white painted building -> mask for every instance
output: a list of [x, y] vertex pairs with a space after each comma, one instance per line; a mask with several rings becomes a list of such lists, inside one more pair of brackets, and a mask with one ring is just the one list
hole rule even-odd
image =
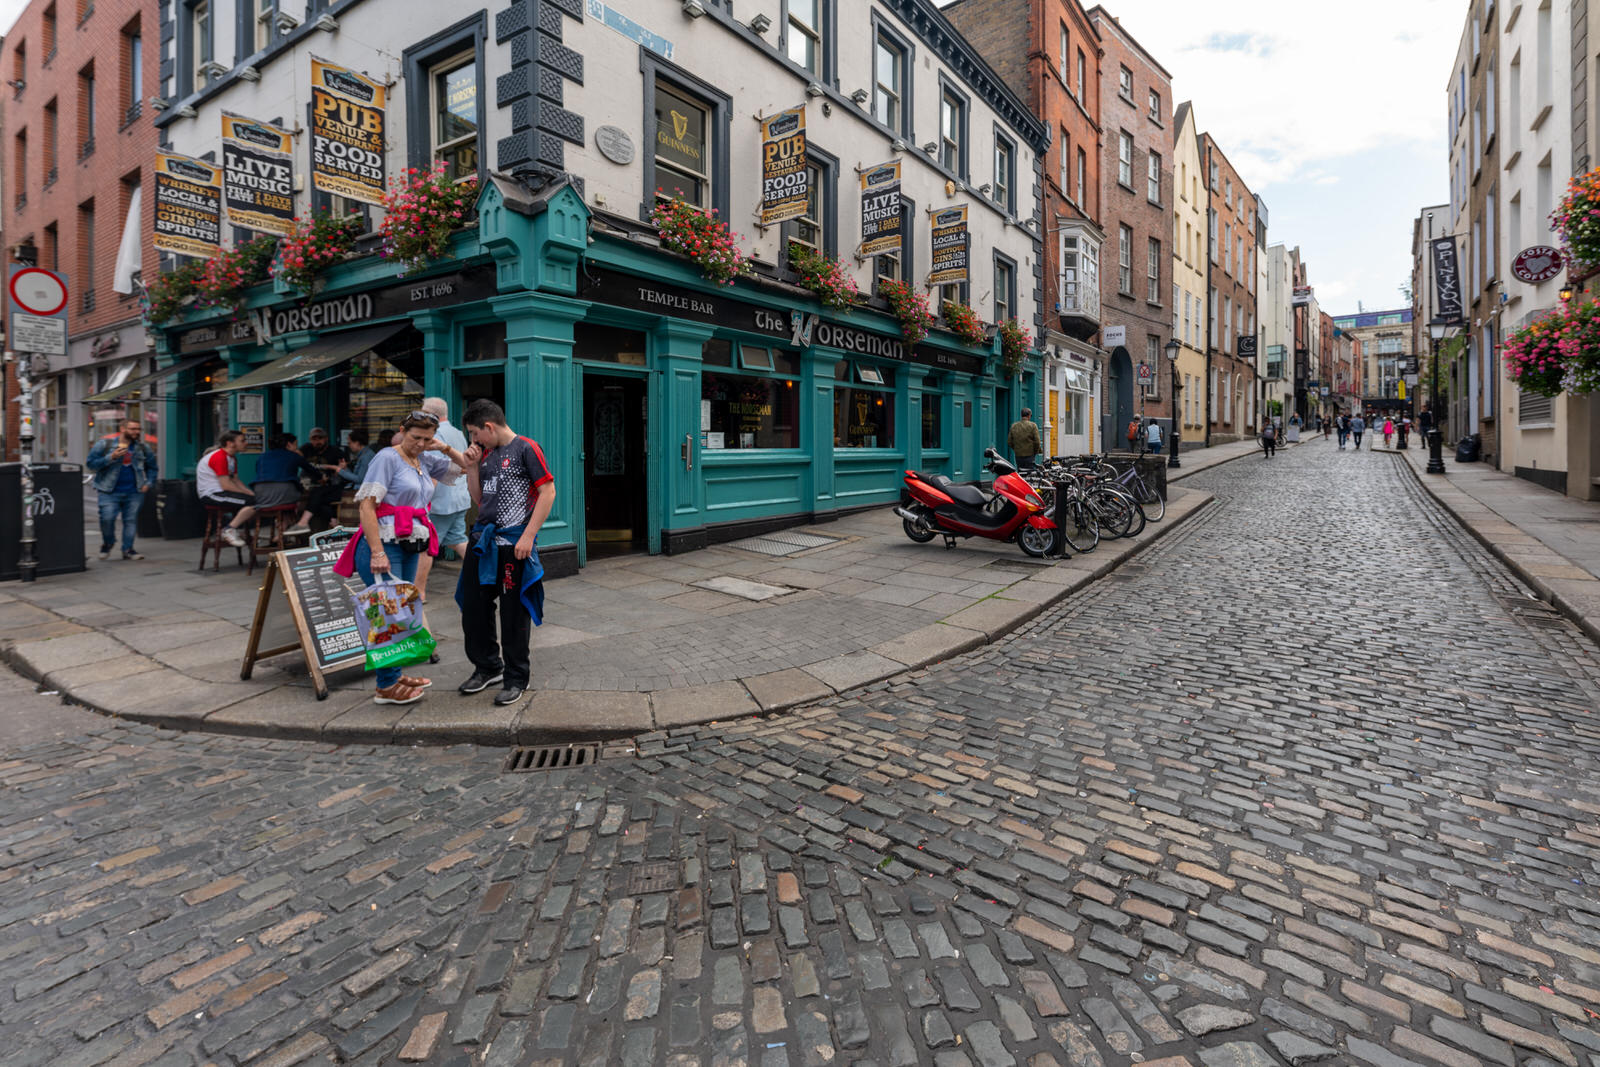
[[1274, 400], [1281, 405], [1280, 414], [1286, 423], [1294, 408], [1294, 316], [1291, 303], [1293, 291], [1293, 264], [1288, 246], [1284, 244], [1270, 244], [1261, 262], [1266, 277], [1260, 284], [1258, 310], [1261, 322], [1262, 375], [1266, 385], [1266, 398], [1269, 406]]

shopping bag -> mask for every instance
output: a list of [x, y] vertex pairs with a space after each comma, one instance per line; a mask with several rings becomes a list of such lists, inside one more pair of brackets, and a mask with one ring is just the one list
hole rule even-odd
[[380, 579], [361, 592], [352, 595], [358, 624], [366, 651], [366, 667], [369, 671], [427, 662], [435, 650], [436, 642], [423, 624], [420, 592], [414, 583]]

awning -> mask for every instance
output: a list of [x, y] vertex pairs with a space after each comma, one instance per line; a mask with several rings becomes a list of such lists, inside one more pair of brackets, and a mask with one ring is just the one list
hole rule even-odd
[[213, 353], [194, 357], [175, 363], [144, 376], [110, 387], [95, 394], [84, 398], [81, 402], [88, 404], [114, 402], [143, 391], [152, 383], [197, 367], [214, 358]]
[[328, 335], [288, 355], [256, 368], [211, 393], [222, 393], [282, 384], [335, 367], [367, 352], [409, 326], [408, 322], [395, 322], [380, 326]]

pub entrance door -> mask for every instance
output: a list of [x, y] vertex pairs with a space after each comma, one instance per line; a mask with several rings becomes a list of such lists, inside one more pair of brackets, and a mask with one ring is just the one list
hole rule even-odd
[[646, 468], [646, 442], [649, 434], [647, 381], [636, 374], [598, 373], [587, 367], [583, 375], [583, 448], [585, 540], [588, 560], [648, 550], [648, 480]]

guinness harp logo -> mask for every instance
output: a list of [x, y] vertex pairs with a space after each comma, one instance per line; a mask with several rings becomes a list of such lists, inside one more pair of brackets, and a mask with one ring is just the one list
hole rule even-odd
[[674, 135], [677, 140], [681, 141], [686, 137], [689, 116], [681, 113], [674, 109], [670, 112], [674, 131]]

